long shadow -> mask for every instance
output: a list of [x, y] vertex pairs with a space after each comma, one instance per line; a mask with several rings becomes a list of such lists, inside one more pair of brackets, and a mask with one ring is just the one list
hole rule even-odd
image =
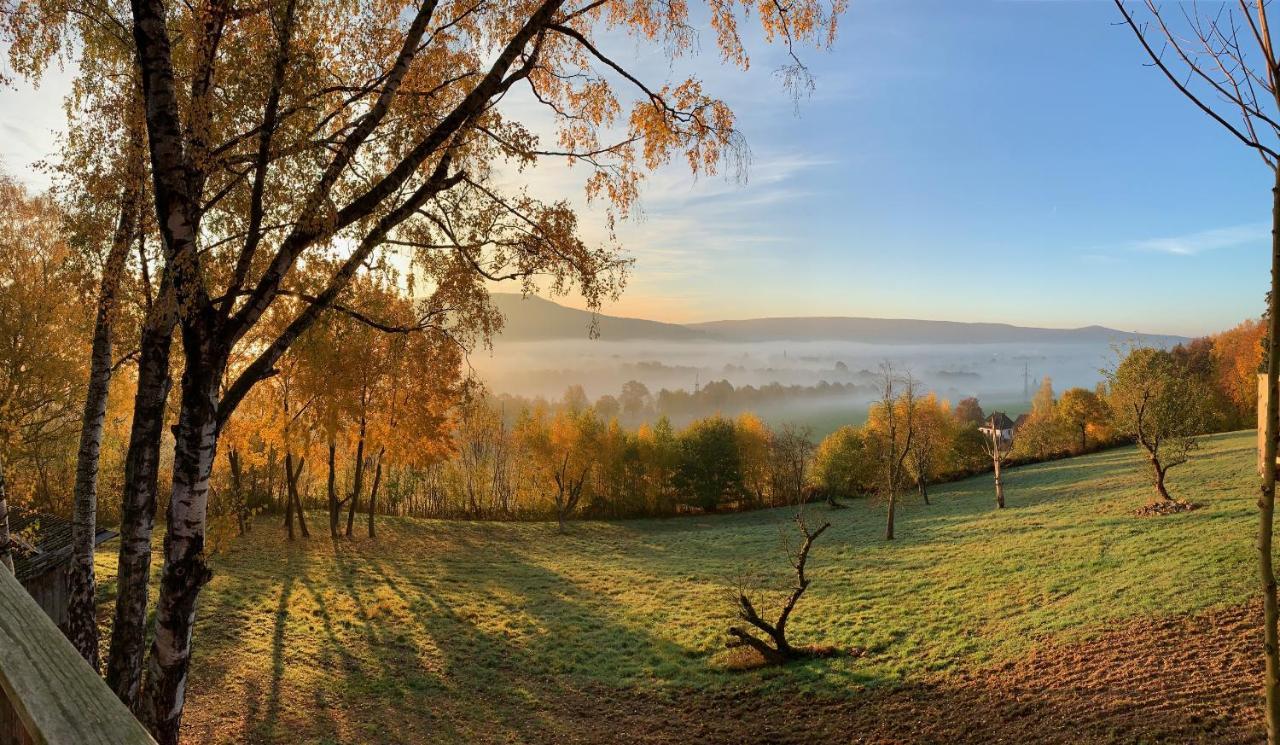
[[271, 644], [271, 671], [265, 711], [261, 711], [258, 697], [251, 692], [246, 708], [246, 740], [270, 740], [276, 738], [280, 715], [283, 679], [286, 671], [286, 650], [290, 611], [290, 602], [293, 597], [295, 584], [303, 573], [306, 562], [304, 551], [290, 550], [283, 569], [283, 578], [275, 611]]
[[[440, 661], [446, 696], [481, 696], [490, 715], [489, 734], [498, 739], [543, 740], [562, 726], [559, 701], [579, 695], [603, 679], [679, 686], [679, 681], [663, 680], [661, 673], [672, 664], [706, 665], [701, 654], [648, 631], [654, 620], [633, 618], [612, 611], [608, 599], [563, 574], [539, 565], [523, 552], [488, 543], [486, 553], [477, 558], [486, 570], [479, 577], [466, 562], [447, 562], [425, 566], [369, 559], [368, 564], [411, 610], [419, 629]], [[454, 588], [464, 587], [468, 597], [464, 604]], [[443, 705], [456, 707], [452, 699]], [[549, 534], [544, 540], [559, 540]], [[475, 596], [485, 601], [477, 606]]]

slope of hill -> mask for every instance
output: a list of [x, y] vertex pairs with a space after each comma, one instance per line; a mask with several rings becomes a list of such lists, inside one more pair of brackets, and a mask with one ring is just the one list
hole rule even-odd
[[914, 344], [958, 343], [963, 344], [1028, 342], [1032, 343], [1063, 342], [1120, 342], [1131, 339], [1162, 344], [1182, 338], [1116, 330], [1096, 325], [1072, 329], [1024, 327], [1007, 324], [851, 317], [782, 317], [718, 321], [690, 324], [689, 328], [704, 331], [722, 340], [749, 342], [772, 341], [842, 341], [875, 343]]
[[[1184, 340], [1180, 337], [1117, 330], [1095, 325], [1073, 329], [1024, 327], [1007, 324], [851, 317], [788, 317], [714, 321], [682, 325], [642, 319], [600, 315], [598, 327], [600, 338], [606, 340], [718, 341], [744, 343], [779, 341], [838, 341], [897, 344], [1052, 343], [1075, 342], [1108, 343], [1138, 340], [1148, 343], [1169, 344]], [[493, 300], [508, 320], [500, 338], [506, 341], [533, 341], [588, 338], [592, 317], [589, 313], [534, 296], [526, 298], [514, 293], [494, 293]]]
[[[556, 339], [588, 339], [593, 316], [587, 312], [563, 306], [536, 296], [523, 297], [515, 293], [494, 293], [492, 297], [496, 306], [507, 319], [499, 338], [506, 341], [538, 341]], [[705, 332], [678, 325], [647, 320], [603, 315], [598, 316], [599, 338], [608, 341], [644, 340], [689, 341], [707, 339]]]
[[[1204, 449], [1170, 475], [1173, 493], [1203, 506], [1192, 513], [1141, 519], [1131, 513], [1151, 497], [1144, 462], [1132, 447], [1008, 471], [1008, 509], [995, 511], [989, 475], [937, 487], [931, 507], [912, 501], [899, 509], [897, 541], [882, 541], [883, 507], [861, 500], [835, 512], [815, 504], [809, 517], [833, 523], [813, 549], [810, 588], [790, 624], [792, 642], [827, 644], [859, 654], [807, 661], [779, 669], [733, 671], [724, 648], [730, 583], [752, 567], [780, 585], [788, 579], [778, 531], [788, 529], [786, 510], [660, 520], [573, 523], [564, 537], [548, 523], [449, 522], [383, 518], [378, 539], [284, 541], [277, 519], [268, 517], [212, 559], [214, 578], [201, 597], [185, 724], [187, 742], [328, 743], [841, 742], [855, 732], [867, 742], [1247, 742], [1262, 736], [1253, 613], [1241, 609], [1254, 594], [1254, 432], [1207, 437]], [[116, 560], [103, 551], [97, 568], [108, 599]]]

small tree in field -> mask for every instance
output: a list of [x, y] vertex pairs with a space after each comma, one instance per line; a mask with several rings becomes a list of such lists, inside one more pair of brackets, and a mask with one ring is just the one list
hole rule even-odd
[[517, 426], [517, 435], [533, 458], [535, 479], [549, 495], [555, 510], [559, 534], [566, 533], [566, 521], [577, 509], [589, 487], [590, 476], [596, 465], [592, 456], [599, 433], [598, 423], [592, 411], [574, 412], [566, 410], [558, 411], [548, 422], [545, 410], [539, 409], [523, 417]]
[[930, 393], [915, 404], [912, 418], [913, 436], [913, 445], [910, 452], [909, 464], [920, 496], [925, 505], [929, 505], [928, 484], [937, 474], [943, 453], [951, 447], [952, 432], [950, 415], [944, 402], [940, 402], [935, 394]]
[[909, 375], [899, 375], [888, 361], [880, 365], [880, 398], [872, 405], [866, 429], [867, 442], [877, 462], [879, 473], [879, 489], [887, 507], [885, 540], [895, 539], [895, 517], [897, 501], [903, 491], [908, 478], [908, 460], [915, 446], [916, 429], [915, 418], [918, 402], [915, 386], [917, 382]]
[[1160, 500], [1173, 501], [1164, 483], [1168, 470], [1187, 461], [1199, 444], [1199, 437], [1207, 428], [1211, 414], [1208, 403], [1211, 393], [1197, 377], [1189, 374], [1168, 351], [1142, 347], [1132, 349], [1116, 368], [1107, 372], [1115, 426], [1118, 431], [1133, 437], [1146, 452], [1152, 471], [1153, 486]]
[[804, 539], [799, 548], [793, 551], [784, 541], [784, 547], [795, 573], [795, 583], [783, 601], [776, 620], [771, 622], [760, 614], [764, 611], [761, 599], [752, 600], [746, 587], [740, 585], [735, 594], [734, 604], [737, 618], [750, 625], [750, 629], [737, 626], [731, 626], [728, 633], [732, 638], [728, 644], [729, 648], [745, 647], [754, 650], [769, 664], [780, 664], [812, 654], [812, 650], [794, 647], [786, 637], [787, 624], [797, 604], [811, 584], [811, 578], [805, 573], [813, 542], [830, 527], [830, 523], [824, 523], [814, 531], [809, 528], [800, 509], [795, 515], [794, 521]]
[[997, 508], [1002, 510], [1005, 506], [1002, 472], [1002, 468], [1012, 456], [1014, 444], [1014, 433], [1013, 424], [1003, 412], [995, 412], [986, 419], [979, 431], [984, 435], [983, 447], [988, 457], [992, 459]]

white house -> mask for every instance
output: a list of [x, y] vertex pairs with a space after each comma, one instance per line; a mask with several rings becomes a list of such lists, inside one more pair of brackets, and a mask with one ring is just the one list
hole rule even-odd
[[993, 412], [978, 429], [990, 438], [993, 434], [997, 434], [1001, 440], [1007, 443], [1012, 441], [1014, 436], [1015, 424], [1007, 415], [1002, 412]]

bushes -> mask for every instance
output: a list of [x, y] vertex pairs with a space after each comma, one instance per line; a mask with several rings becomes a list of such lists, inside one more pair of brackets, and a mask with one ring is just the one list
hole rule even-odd
[[869, 492], [874, 486], [874, 470], [863, 429], [857, 426], [845, 425], [824, 439], [819, 445], [814, 459], [812, 479], [828, 496], [855, 497]]
[[723, 502], [739, 500], [744, 494], [742, 471], [734, 425], [727, 419], [715, 417], [696, 421], [681, 434], [679, 440], [679, 459], [674, 476], [674, 486], [694, 506], [706, 511], [715, 511]]

